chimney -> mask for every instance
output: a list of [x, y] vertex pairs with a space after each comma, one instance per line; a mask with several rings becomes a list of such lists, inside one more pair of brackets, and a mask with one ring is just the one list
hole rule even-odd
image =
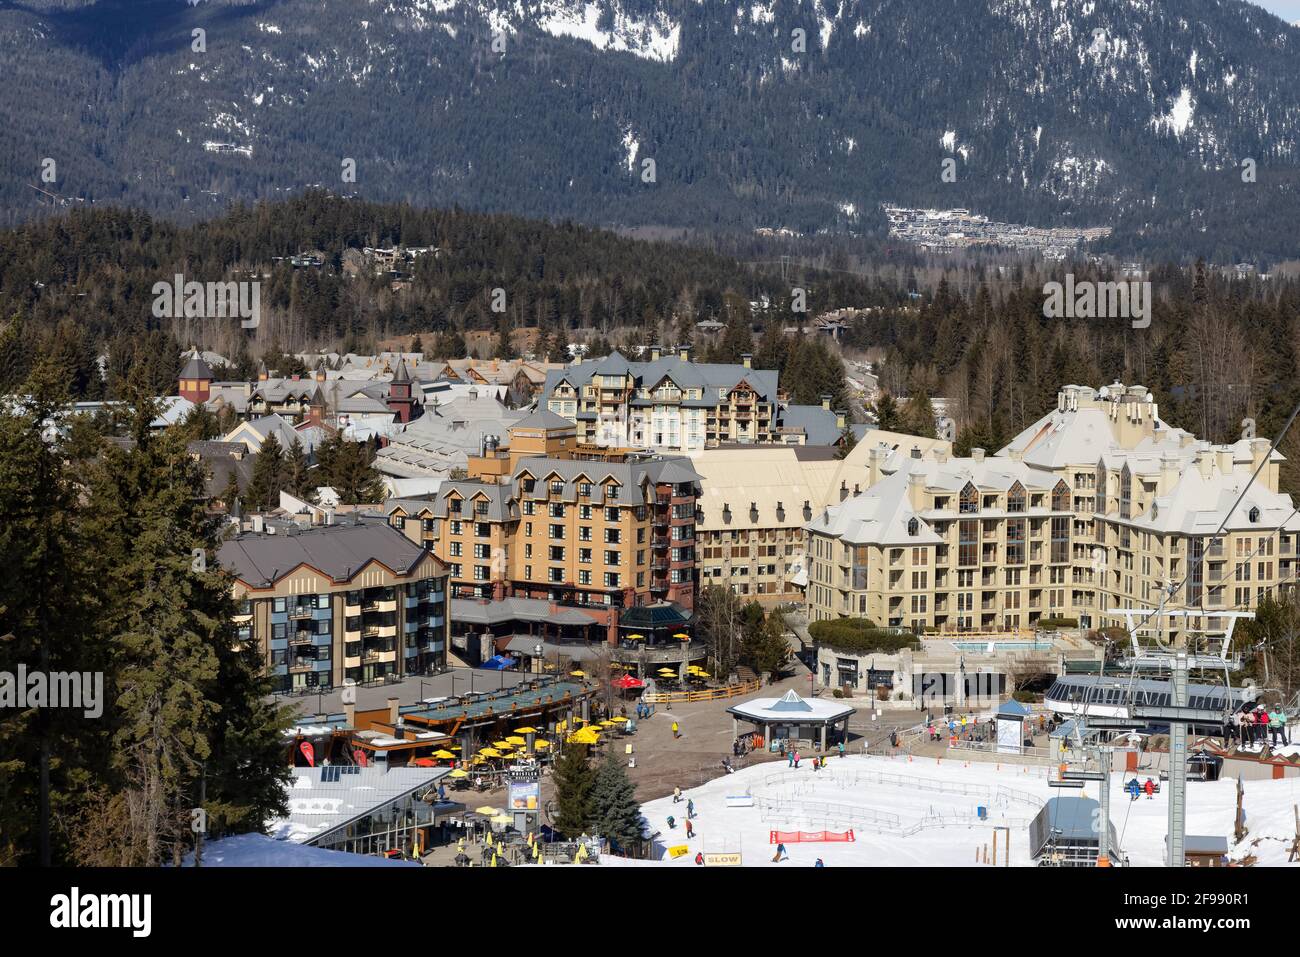
[[820, 396], [821, 406], [825, 411], [830, 411], [830, 404], [832, 396], [828, 394], [824, 394]]
[[1219, 471], [1226, 476], [1231, 474], [1233, 470], [1233, 452], [1231, 447], [1221, 447], [1218, 451], [1218, 463]]
[[652, 345], [650, 348], [650, 356], [652, 362], [661, 360], [662, 348], [658, 345]]
[[908, 498], [913, 511], [919, 511], [924, 507], [925, 473], [914, 471], [908, 475]]
[[970, 450], [970, 456], [973, 462], [977, 464], [983, 463], [985, 458], [985, 449], [976, 447]]
[[689, 362], [691, 357], [691, 347], [688, 345], [680, 345], [678, 348], [678, 356], [681, 361], [685, 362]]
[[252, 531], [257, 534], [261, 534], [265, 529], [264, 517], [261, 514], [252, 516]]
[[1011, 449], [1008, 453], [1009, 458], [1014, 461], [1019, 462], [1023, 461], [1024, 455], [1024, 449]]
[[390, 697], [386, 699], [389, 712], [389, 723], [393, 725], [397, 724], [399, 720], [399, 703], [400, 699], [397, 697]]
[[355, 729], [356, 725], [355, 714], [356, 707], [354, 703], [349, 703], [344, 705], [345, 722], [348, 729]]
[[847, 414], [846, 410], [836, 410], [835, 414], [836, 418], [836, 427], [842, 431], [847, 427]]
[[1211, 476], [1213, 470], [1214, 454], [1212, 451], [1207, 449], [1199, 452], [1197, 458], [1197, 466], [1202, 478], [1207, 479]]
[[876, 484], [883, 476], [883, 468], [889, 453], [884, 449], [877, 447], [870, 448], [868, 463], [868, 487]]
[[752, 368], [752, 354], [742, 354], [741, 358], [743, 367], [747, 369]]
[[948, 462], [949, 454], [946, 448], [942, 446], [938, 446], [935, 450], [934, 455], [935, 460], [940, 464], [945, 464]]

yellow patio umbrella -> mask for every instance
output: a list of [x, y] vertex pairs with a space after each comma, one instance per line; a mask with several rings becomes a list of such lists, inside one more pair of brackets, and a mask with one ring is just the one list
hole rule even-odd
[[587, 676], [585, 672], [581, 670], [574, 670], [570, 672], [571, 676], [583, 677]]
[[568, 723], [567, 719], [558, 721], [556, 727], [557, 732], [564, 732], [568, 728]]
[[507, 743], [514, 745], [526, 745], [526, 739], [517, 735], [512, 735], [505, 739]]
[[606, 727], [611, 727], [616, 723], [610, 719], [606, 719], [599, 722], [601, 726]]
[[451, 772], [449, 776], [453, 778], [463, 778], [468, 776], [468, 772], [462, 769], [456, 769]]
[[483, 757], [501, 757], [501, 752], [493, 748], [480, 749], [479, 755]]
[[629, 640], [643, 640], [645, 636], [641, 634], [630, 634], [626, 636]]
[[630, 719], [625, 716], [616, 716], [609, 719], [613, 722], [620, 723], [624, 723], [629, 721]]
[[543, 740], [539, 740], [535, 742], [535, 747], [538, 749], [546, 749], [551, 746], [549, 741]]
[[482, 806], [475, 809], [475, 812], [481, 814], [491, 817], [500, 813], [500, 809], [490, 806]]
[[659, 674], [666, 674], [675, 675], [677, 672], [673, 669], [667, 668], [665, 667], [657, 670]]
[[520, 735], [531, 733], [541, 733], [538, 729], [530, 726], [526, 726], [521, 728], [515, 729], [515, 734]]
[[513, 818], [505, 814], [498, 814], [490, 819], [493, 824], [508, 824], [512, 822]]
[[439, 759], [455, 759], [455, 754], [446, 750], [441, 749], [435, 752], [434, 752], [432, 756]]
[[507, 750], [511, 749], [512, 745], [509, 741], [503, 740], [500, 740], [493, 742], [492, 747], [503, 750]]
[[690, 636], [686, 633], [682, 632], [680, 633], [675, 633], [672, 637], [684, 640], [689, 640]]
[[710, 673], [699, 669], [696, 673], [696, 677], [705, 678], [711, 677]]

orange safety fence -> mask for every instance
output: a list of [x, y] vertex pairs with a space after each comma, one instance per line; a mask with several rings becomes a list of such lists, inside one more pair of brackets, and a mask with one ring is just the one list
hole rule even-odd
[[769, 844], [799, 843], [812, 842], [856, 842], [853, 830], [842, 832], [818, 831], [813, 832], [795, 831], [775, 831], [769, 831]]

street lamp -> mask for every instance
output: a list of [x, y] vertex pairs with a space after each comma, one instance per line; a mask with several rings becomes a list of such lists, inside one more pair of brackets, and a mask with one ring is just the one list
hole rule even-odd
[[534, 664], [534, 672], [540, 675], [541, 667], [541, 656], [543, 653], [543, 645], [538, 643], [533, 646]]

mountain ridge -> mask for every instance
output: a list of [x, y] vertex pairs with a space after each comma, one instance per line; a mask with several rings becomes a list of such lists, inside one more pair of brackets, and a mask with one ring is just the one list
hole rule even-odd
[[[15, 118], [13, 143], [0, 149], [0, 198], [11, 222], [40, 212], [32, 184], [66, 200], [127, 203], [170, 215], [203, 216], [234, 200], [268, 199], [317, 184], [378, 200], [450, 205], [612, 225], [660, 225], [743, 231], [761, 227], [883, 234], [882, 203], [969, 208], [993, 218], [1037, 225], [1115, 225], [1114, 248], [1238, 258], [1289, 253], [1293, 241], [1275, 222], [1300, 210], [1300, 34], [1271, 14], [1238, 0], [783, 0], [737, 6], [689, 0], [387, 0], [357, 4], [308, 0], [184, 3], [179, 0], [33, 0], [0, 4], [0, 61], [14, 77], [3, 105]], [[55, 158], [60, 176], [44, 184], [32, 156]], [[205, 30], [203, 52], [191, 50], [193, 29]], [[345, 159], [355, 160], [356, 183], [342, 179]], [[1255, 164], [1255, 182], [1242, 181], [1247, 158]]]

